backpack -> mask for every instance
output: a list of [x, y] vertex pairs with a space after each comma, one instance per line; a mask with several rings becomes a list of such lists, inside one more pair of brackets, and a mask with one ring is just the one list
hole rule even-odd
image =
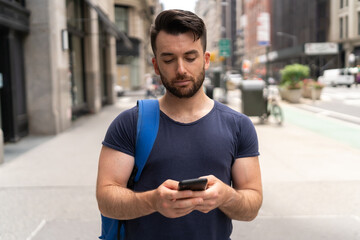
[[[127, 185], [128, 188], [133, 189], [134, 183], [138, 181], [151, 151], [156, 138], [159, 126], [160, 113], [159, 104], [158, 100], [154, 99], [149, 99], [145, 100], [138, 100], [137, 104], [138, 108], [137, 135], [136, 133], [135, 161], [135, 164]], [[125, 238], [125, 234], [124, 221], [110, 218], [101, 215], [102, 227], [102, 233], [99, 239], [110, 240], [122, 240]]]

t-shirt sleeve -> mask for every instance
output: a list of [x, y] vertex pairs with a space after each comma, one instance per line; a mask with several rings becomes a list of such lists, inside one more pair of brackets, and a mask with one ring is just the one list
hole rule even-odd
[[105, 146], [119, 151], [127, 154], [133, 156], [135, 155], [136, 128], [137, 118], [137, 107], [134, 107], [119, 114], [112, 122], [109, 127], [107, 131], [104, 139], [102, 143]]
[[254, 126], [250, 119], [247, 116], [243, 115], [240, 119], [240, 130], [238, 133], [238, 141], [237, 152], [235, 158], [235, 159], [239, 158], [250, 157], [258, 156], [259, 154], [258, 140], [256, 131]]

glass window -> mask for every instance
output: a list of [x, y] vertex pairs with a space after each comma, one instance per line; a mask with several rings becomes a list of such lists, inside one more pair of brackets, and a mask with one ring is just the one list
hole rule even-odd
[[115, 23], [119, 29], [119, 30], [124, 32], [124, 33], [128, 34], [129, 18], [128, 13], [128, 8], [123, 6], [117, 5], [115, 5]]
[[[358, 24], [358, 35], [360, 35], [360, 12], [358, 12], [358, 20], [357, 18], [358, 22], [357, 20]], [[360, 1], [360, 0], [359, 0], [359, 1]]]
[[82, 27], [83, 18], [82, 13], [82, 1], [76, 0], [66, 0], [67, 21], [68, 25], [82, 31], [83, 28]]
[[343, 0], [340, 0], [340, 9], [343, 8], [343, 4], [344, 4]]
[[71, 38], [70, 62], [71, 82], [72, 107], [80, 106], [85, 103], [84, 87], [83, 64], [82, 38], [72, 35]]
[[343, 18], [340, 18], [339, 23], [339, 36], [341, 40], [343, 37]]
[[348, 38], [348, 16], [346, 16], [345, 19], [345, 38]]

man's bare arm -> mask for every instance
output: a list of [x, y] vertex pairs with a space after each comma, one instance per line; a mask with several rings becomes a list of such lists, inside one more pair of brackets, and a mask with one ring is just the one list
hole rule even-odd
[[203, 202], [202, 198], [194, 196], [195, 193], [188, 191], [181, 192], [177, 191], [177, 186], [178, 182], [171, 180], [167, 180], [157, 188], [153, 190], [144, 192], [134, 192], [126, 187], [134, 165], [134, 157], [109, 148], [104, 146], [100, 152], [97, 186], [96, 193], [98, 204], [100, 211], [104, 216], [121, 220], [138, 218], [152, 213], [156, 211], [167, 217], [172, 218], [183, 216], [193, 211], [196, 205]]
[[251, 157], [247, 158], [241, 158], [236, 160], [232, 168], [233, 188], [228, 189], [228, 198], [220, 208], [226, 215], [233, 219], [247, 221], [253, 220], [257, 215], [260, 208], [262, 204], [262, 188], [260, 168], [258, 157]]
[[249, 221], [256, 217], [262, 203], [262, 189], [260, 169], [258, 157], [251, 157], [247, 158], [242, 158], [236, 160], [232, 168], [233, 187], [229, 186], [213, 176], [206, 176], [208, 179], [208, 188], [205, 192], [204, 203], [196, 208], [198, 210], [206, 213], [218, 207], [222, 211], [231, 219]]
[[96, 193], [99, 209], [104, 216], [120, 219], [130, 219], [149, 214], [154, 211], [151, 207], [149, 200], [150, 196], [149, 193], [135, 194], [134, 192], [127, 188], [127, 183], [134, 166], [134, 158], [131, 156], [104, 146], [103, 146], [101, 150], [99, 161], [97, 185]]

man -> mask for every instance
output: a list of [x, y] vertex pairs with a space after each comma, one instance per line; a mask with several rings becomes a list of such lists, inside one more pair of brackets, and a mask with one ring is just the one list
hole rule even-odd
[[[141, 175], [139, 182], [135, 183], [134, 190], [126, 188], [128, 180], [134, 166], [134, 160], [137, 114], [137, 108], [135, 107], [120, 114], [110, 126], [105, 138], [100, 156], [97, 186], [97, 198], [100, 210], [103, 215], [110, 218], [125, 220], [126, 239], [230, 239], [232, 228], [231, 219], [250, 221], [255, 218], [262, 203], [262, 188], [259, 165], [257, 136], [252, 123], [247, 117], [207, 97], [202, 88], [205, 72], [209, 67], [210, 55], [206, 50], [206, 29], [202, 20], [191, 12], [179, 10], [169, 10], [160, 13], [151, 29], [151, 43], [154, 54], [153, 63], [155, 72], [159, 75], [167, 91], [159, 101], [161, 113], [158, 134], [151, 153]], [[178, 180], [202, 177], [209, 179], [206, 191], [178, 191]]]

